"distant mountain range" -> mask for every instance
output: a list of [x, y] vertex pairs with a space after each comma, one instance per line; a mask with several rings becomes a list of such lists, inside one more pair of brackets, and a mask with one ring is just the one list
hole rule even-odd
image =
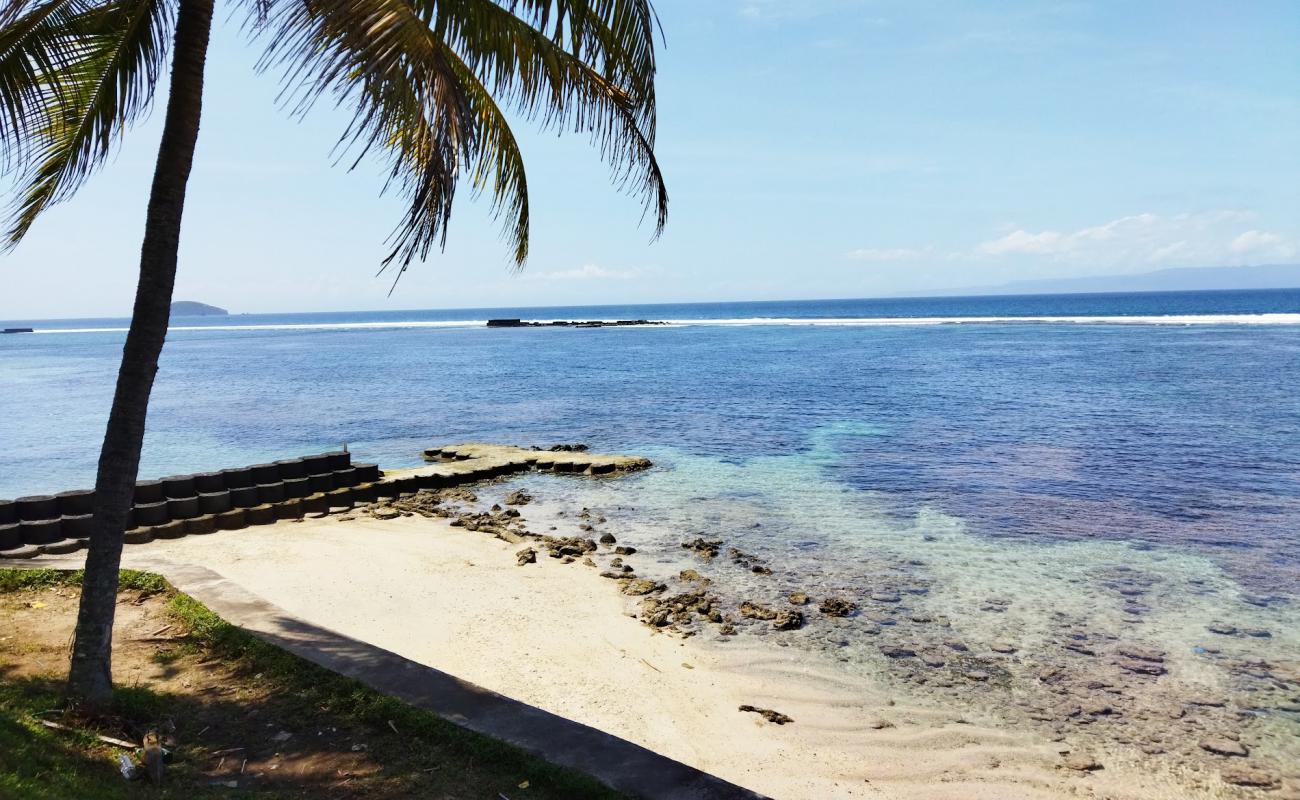
[[226, 310], [215, 306], [193, 301], [174, 301], [171, 306], [170, 316], [224, 316], [230, 313]]
[[997, 285], [970, 287], [925, 292], [932, 296], [1051, 294], [1111, 292], [1175, 291], [1293, 288], [1300, 288], [1300, 264], [1273, 264], [1269, 265], [1171, 268], [1135, 274], [1016, 281]]

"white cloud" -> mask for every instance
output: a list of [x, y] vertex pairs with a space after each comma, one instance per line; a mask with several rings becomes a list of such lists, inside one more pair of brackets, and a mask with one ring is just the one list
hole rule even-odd
[[627, 280], [637, 277], [641, 271], [636, 269], [622, 270], [610, 270], [595, 264], [586, 264], [582, 266], [571, 269], [539, 273], [525, 273], [524, 279], [542, 281], [588, 281], [611, 280]]
[[1240, 234], [1231, 241], [1230, 248], [1232, 252], [1243, 254], [1267, 254], [1282, 257], [1290, 257], [1296, 253], [1296, 247], [1281, 236], [1274, 233], [1256, 230], [1250, 230]]
[[870, 262], [889, 262], [911, 260], [926, 256], [932, 252], [933, 248], [928, 246], [923, 248], [887, 248], [883, 249], [871, 248], [861, 248], [849, 251], [846, 255], [849, 259]]
[[972, 254], [978, 257], [1004, 257], [1031, 256], [1058, 262], [1072, 262], [1097, 266], [1121, 266], [1129, 264], [1213, 264], [1229, 262], [1248, 256], [1255, 259], [1286, 258], [1297, 254], [1296, 245], [1282, 235], [1258, 230], [1241, 231], [1242, 225], [1251, 215], [1242, 211], [1222, 210], [1171, 215], [1144, 213], [1122, 217], [1101, 224], [1070, 231], [1017, 229], [976, 246]]

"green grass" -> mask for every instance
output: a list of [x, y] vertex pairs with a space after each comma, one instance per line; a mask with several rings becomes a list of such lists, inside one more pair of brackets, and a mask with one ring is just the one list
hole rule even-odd
[[[281, 650], [226, 622], [193, 598], [174, 590], [160, 576], [123, 571], [121, 587], [147, 593], [167, 593], [168, 612], [187, 632], [183, 640], [161, 650], [154, 660], [173, 666], [186, 656], [217, 660], [234, 669], [239, 679], [270, 693], [276, 707], [264, 710], [303, 728], [350, 730], [362, 737], [381, 766], [382, 781], [371, 788], [384, 797], [496, 798], [500, 792], [511, 798], [614, 798], [622, 796], [580, 773], [551, 765], [510, 745], [467, 730]], [[40, 712], [61, 708], [60, 684], [53, 679], [7, 681], [0, 670], [0, 798], [127, 798], [149, 791], [151, 797], [171, 798], [313, 796], [318, 792], [300, 788], [283, 793], [214, 788], [199, 768], [206, 753], [194, 744], [197, 724], [207, 716], [242, 720], [252, 710], [229, 698], [215, 701], [190, 695], [177, 696], [141, 687], [118, 687], [115, 694], [116, 713], [128, 723], [145, 726], [167, 718], [177, 719], [179, 747], [162, 791], [124, 782], [115, 769], [116, 749], [99, 744], [87, 731], [53, 731], [39, 725]], [[81, 573], [52, 570], [0, 570], [0, 593], [78, 584]], [[363, 782], [356, 787], [364, 797], [370, 791]]]
[[[0, 594], [29, 590], [34, 590], [66, 585], [80, 586], [84, 576], [84, 570], [62, 570], [43, 568], [28, 569], [24, 568], [0, 568]], [[172, 588], [163, 577], [151, 573], [122, 569], [119, 574], [119, 590], [135, 590], [147, 594], [156, 594], [168, 591]]]

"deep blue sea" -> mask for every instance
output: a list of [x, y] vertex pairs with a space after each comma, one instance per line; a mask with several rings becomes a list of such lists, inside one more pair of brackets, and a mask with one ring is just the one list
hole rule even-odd
[[[789, 641], [835, 652], [848, 667], [896, 677], [912, 690], [941, 692], [940, 701], [1009, 706], [1003, 694], [969, 693], [881, 657], [880, 642], [939, 649], [955, 635], [972, 642], [1015, 641], [1022, 655], [980, 666], [1032, 701], [1042, 669], [1077, 669], [1061, 639], [1133, 642], [1167, 651], [1168, 677], [1144, 684], [1116, 670], [1125, 697], [1177, 702], [1188, 693], [1211, 691], [1242, 699], [1211, 724], [1241, 731], [1279, 764], [1299, 757], [1300, 655], [1300, 290], [1278, 290], [260, 315], [174, 318], [153, 396], [142, 468], [145, 478], [260, 462], [349, 445], [356, 457], [388, 468], [418, 464], [422, 448], [470, 440], [540, 445], [582, 441], [598, 451], [648, 455], [658, 468], [611, 482], [535, 475], [521, 480], [539, 499], [528, 508], [530, 523], [564, 524], [560, 511], [589, 505], [638, 550], [638, 573], [673, 575], [687, 557], [677, 544], [698, 535], [720, 538], [779, 567], [771, 578], [719, 563], [712, 576], [742, 596], [779, 604], [790, 590], [850, 592], [870, 609], [839, 627], [811, 626]], [[0, 322], [38, 332], [0, 336], [0, 498], [91, 486], [126, 323], [125, 319]], [[663, 319], [669, 326], [487, 330], [484, 319]], [[1086, 728], [1089, 736], [1133, 737], [1126, 718], [1108, 717]]]

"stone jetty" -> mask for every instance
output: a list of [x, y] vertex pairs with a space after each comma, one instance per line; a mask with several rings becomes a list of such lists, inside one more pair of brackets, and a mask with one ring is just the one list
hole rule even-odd
[[[156, 539], [208, 534], [312, 516], [326, 515], [428, 489], [444, 489], [533, 470], [577, 475], [610, 476], [644, 469], [652, 465], [646, 458], [588, 454], [585, 445], [559, 445], [546, 449], [484, 444], [464, 444], [426, 449], [423, 454], [430, 466], [381, 472], [377, 464], [354, 463], [346, 450], [238, 468], [138, 482], [125, 543], [138, 545]], [[40, 555], [69, 553], [86, 547], [91, 534], [94, 491], [85, 490], [0, 501], [0, 559], [24, 559]]]
[[663, 325], [667, 322], [641, 319], [635, 320], [608, 320], [566, 321], [560, 320], [544, 322], [538, 321], [527, 321], [517, 318], [504, 318], [500, 319], [489, 319], [486, 324], [491, 328], [522, 328], [545, 327], [563, 327], [588, 328]]

